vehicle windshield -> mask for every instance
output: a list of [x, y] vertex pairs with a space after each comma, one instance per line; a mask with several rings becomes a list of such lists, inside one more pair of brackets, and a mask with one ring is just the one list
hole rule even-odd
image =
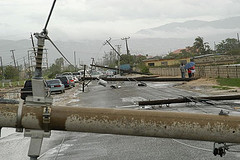
[[48, 80], [47, 83], [50, 84], [60, 84], [60, 81], [58, 80]]
[[32, 87], [32, 81], [31, 80], [27, 80], [24, 85], [24, 87]]
[[80, 75], [80, 73], [78, 72], [74, 72], [73, 75]]
[[67, 77], [58, 77], [55, 79], [59, 79], [63, 82], [67, 82], [68, 78], [67, 80]]

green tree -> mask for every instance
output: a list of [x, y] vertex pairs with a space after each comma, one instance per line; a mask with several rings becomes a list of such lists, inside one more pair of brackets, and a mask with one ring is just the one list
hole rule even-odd
[[193, 48], [192, 46], [194, 53], [196, 53], [198, 55], [202, 55], [211, 53], [212, 51], [210, 47], [208, 42], [204, 42], [203, 37], [197, 36], [199, 37], [195, 38], [195, 42], [193, 44]]
[[239, 50], [240, 49], [238, 40], [233, 38], [227, 38], [226, 40], [222, 40], [219, 44], [216, 45], [216, 51], [219, 53], [234, 54], [238, 54], [240, 53]]
[[64, 72], [74, 72], [75, 71], [75, 67], [72, 65], [68, 65], [67, 68], [64, 69]]
[[16, 68], [12, 66], [8, 65], [8, 67], [7, 65], [4, 71], [4, 75], [5, 79], [18, 80], [19, 80], [19, 70]]
[[48, 78], [54, 78], [56, 75], [61, 73], [62, 71], [62, 69], [64, 64], [64, 60], [61, 56], [61, 58], [58, 58], [56, 59], [54, 64], [52, 64], [45, 74]]

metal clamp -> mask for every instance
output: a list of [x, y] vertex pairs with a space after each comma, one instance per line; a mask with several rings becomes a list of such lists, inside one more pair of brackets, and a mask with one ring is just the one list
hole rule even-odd
[[49, 131], [50, 130], [49, 127], [50, 122], [51, 118], [50, 115], [51, 117], [51, 107], [49, 106], [44, 106], [43, 109], [43, 116], [42, 114], [43, 118], [43, 123], [42, 121], [43, 125], [44, 131]]
[[25, 102], [21, 100], [19, 103], [17, 117], [17, 121], [16, 132], [23, 132], [23, 129], [21, 121], [22, 120], [22, 116], [23, 102]]

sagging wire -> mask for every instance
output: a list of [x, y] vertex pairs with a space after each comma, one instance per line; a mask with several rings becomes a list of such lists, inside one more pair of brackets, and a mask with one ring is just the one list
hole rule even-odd
[[66, 134], [65, 134], [63, 138], [57, 153], [57, 155], [56, 155], [54, 160], [57, 160], [57, 158], [61, 149], [63, 144], [65, 140]]
[[185, 142], [181, 142], [175, 139], [171, 139], [174, 141], [178, 143], [186, 146], [192, 148], [205, 151], [212, 152], [212, 150], [211, 149], [207, 149], [198, 147], [184, 143]]
[[[65, 140], [66, 136], [66, 134], [65, 134], [62, 140], [59, 148], [57, 154], [54, 159], [55, 160], [57, 160], [59, 153]], [[53, 148], [51, 149], [50, 149], [47, 151], [41, 154], [38, 158], [38, 160], [40, 159], [49, 152], [53, 149], [55, 149]]]
[[[175, 139], [171, 139], [174, 141], [182, 145], [186, 146], [190, 148], [196, 149], [209, 152], [214, 152], [210, 149], [208, 149], [194, 146], [180, 141]], [[240, 150], [231, 150], [228, 148], [227, 150], [228, 152], [232, 152], [239, 153], [240, 151]], [[226, 146], [229, 147], [237, 146], [240, 145], [240, 144], [230, 144]]]
[[[219, 104], [207, 102], [206, 100], [196, 99], [192, 98], [191, 96], [187, 96], [177, 95], [177, 96], [186, 98], [190, 100], [192, 102], [196, 104], [194, 106], [198, 108], [200, 110], [205, 113], [208, 113], [208, 111], [207, 111], [202, 108], [198, 106], [197, 107], [197, 103], [202, 103], [210, 105], [212, 105], [216, 108], [225, 109], [227, 108], [221, 107], [216, 106]], [[155, 90], [159, 91], [159, 90], [155, 88], [148, 85], [146, 86], [148, 87]], [[136, 82], [135, 85], [139, 82], [141, 83], [143, 82], [139, 81], [135, 80], [137, 79], [131, 78], [132, 79]], [[170, 94], [170, 92], [164, 91], [161, 90], [161, 92], [167, 93]], [[130, 80], [131, 82], [130, 78], [127, 78], [129, 82]], [[231, 110], [235, 111], [234, 109], [229, 109], [227, 110]], [[222, 103], [224, 105], [228, 105], [226, 102], [226, 104]]]
[[64, 56], [64, 55], [60, 50], [50, 38], [48, 35], [47, 38], [57, 50], [67, 62], [71, 65], [73, 64]]

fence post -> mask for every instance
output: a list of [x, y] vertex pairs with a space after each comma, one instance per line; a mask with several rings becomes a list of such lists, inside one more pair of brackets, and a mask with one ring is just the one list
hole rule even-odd
[[236, 78], [238, 78], [238, 74], [237, 69], [238, 66], [236, 64]]
[[228, 65], [227, 67], [227, 78], [229, 78], [229, 74], [228, 71], [229, 73], [228, 69]]

